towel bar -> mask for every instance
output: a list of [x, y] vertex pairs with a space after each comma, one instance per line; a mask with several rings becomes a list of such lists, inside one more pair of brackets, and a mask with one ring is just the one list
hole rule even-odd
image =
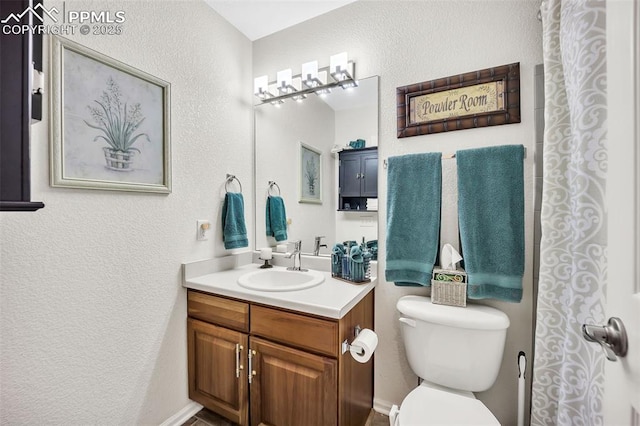
[[[442, 154], [442, 159], [454, 159], [456, 158], [456, 154], [454, 153], [445, 153], [447, 154]], [[388, 165], [387, 159], [384, 159], [383, 162], [383, 168], [386, 169]], [[528, 157], [527, 156], [527, 149], [525, 146], [524, 151], [524, 158]]]
[[229, 192], [228, 188], [228, 184], [235, 180], [238, 182], [240, 189], [241, 194], [242, 192], [242, 185], [238, 178], [235, 175], [229, 174], [227, 172], [226, 176], [225, 191], [228, 192]]

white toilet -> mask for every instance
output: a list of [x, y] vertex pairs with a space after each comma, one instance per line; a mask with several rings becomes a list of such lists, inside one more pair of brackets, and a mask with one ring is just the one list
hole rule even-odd
[[481, 305], [468, 305], [464, 308], [433, 304], [430, 298], [418, 296], [405, 296], [398, 300], [397, 308], [401, 315], [400, 319], [403, 339], [410, 367], [422, 380], [420, 385], [406, 396], [399, 409], [394, 404], [390, 413], [390, 426], [456, 425], [500, 425], [497, 419], [483, 403], [476, 399], [472, 392], [480, 392], [489, 389], [496, 380], [502, 360], [507, 329], [510, 323], [507, 315], [498, 309]]

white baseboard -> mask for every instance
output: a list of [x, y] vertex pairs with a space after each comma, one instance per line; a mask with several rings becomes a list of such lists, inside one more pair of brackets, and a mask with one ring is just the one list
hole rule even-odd
[[203, 407], [203, 406], [191, 400], [190, 403], [178, 412], [163, 422], [160, 426], [180, 426], [190, 418], [200, 411]]
[[373, 403], [373, 409], [377, 412], [388, 416], [391, 408], [394, 404], [391, 402], [374, 398]]

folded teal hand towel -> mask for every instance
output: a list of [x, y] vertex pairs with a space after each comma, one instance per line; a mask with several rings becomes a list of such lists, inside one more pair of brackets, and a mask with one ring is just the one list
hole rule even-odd
[[393, 282], [398, 286], [430, 286], [431, 275], [438, 251], [441, 207], [441, 186], [442, 176], [441, 153], [420, 153], [388, 158], [387, 179], [387, 215], [386, 260], [385, 276], [387, 281]]
[[465, 268], [468, 278], [468, 298], [473, 299], [493, 298], [511, 302], [519, 302], [522, 297], [522, 280], [524, 269], [524, 186], [523, 169], [524, 149], [523, 145], [507, 145], [503, 146], [457, 151], [456, 156], [457, 162], [459, 227]]
[[332, 249], [332, 257], [331, 255], [332, 262], [331, 271], [333, 276], [341, 276], [342, 272], [342, 263], [345, 252], [345, 246], [341, 243], [335, 243]]
[[225, 249], [234, 249], [248, 246], [248, 241], [244, 215], [244, 206], [243, 195], [240, 193], [226, 193], [222, 211], [222, 217], [223, 239]]
[[282, 241], [287, 240], [287, 224], [286, 213], [283, 199], [278, 196], [270, 196], [267, 198], [266, 209], [266, 235], [274, 237], [278, 241]]
[[354, 262], [361, 263], [363, 262], [363, 255], [362, 250], [359, 246], [355, 246], [350, 249], [350, 257]]

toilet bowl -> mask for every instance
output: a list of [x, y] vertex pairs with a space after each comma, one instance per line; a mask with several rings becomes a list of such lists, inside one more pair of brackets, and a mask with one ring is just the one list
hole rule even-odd
[[469, 305], [465, 308], [433, 304], [429, 297], [405, 296], [398, 301], [397, 308], [401, 315], [399, 319], [408, 360], [412, 369], [421, 379], [421, 384], [405, 397], [399, 408], [393, 405], [389, 417], [391, 426], [456, 425], [500, 425], [499, 421], [483, 403], [475, 398], [473, 393], [488, 390], [496, 380], [502, 360], [509, 318], [498, 309], [482, 305]]

